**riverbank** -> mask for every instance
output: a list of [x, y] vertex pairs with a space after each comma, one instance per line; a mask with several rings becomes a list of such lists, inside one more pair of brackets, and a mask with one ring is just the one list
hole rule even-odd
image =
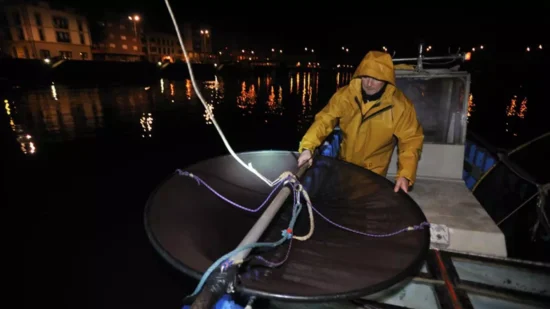
[[[99, 82], [148, 83], [163, 78], [174, 80], [182, 80], [190, 78], [189, 70], [185, 62], [168, 63], [138, 62], [64, 60], [54, 61], [47, 61], [36, 59], [20, 59], [2, 58], [0, 62], [0, 82], [5, 85], [35, 84], [49, 84], [53, 81], [60, 83], [80, 83]], [[224, 76], [243, 76], [259, 74], [284, 75], [293, 70], [304, 72], [334, 71], [333, 67], [329, 66], [321, 68], [309, 67], [297, 67], [284, 64], [277, 66], [250, 65], [249, 63], [225, 63], [220, 65], [210, 64], [192, 64], [192, 68], [195, 78], [199, 80], [215, 80], [215, 75]], [[342, 72], [352, 72], [353, 68], [337, 68]]]
[[[166, 63], [162, 64], [147, 62], [90, 61], [74, 60], [63, 60], [47, 62], [43, 60], [33, 59], [0, 59], [0, 81], [3, 83], [20, 84], [18, 83], [32, 84], [49, 83], [53, 81], [66, 83], [75, 82], [103, 81], [108, 82], [117, 81], [140, 82], [147, 82], [161, 78], [176, 79], [182, 79], [189, 78], [189, 72], [186, 63]], [[212, 64], [192, 64], [193, 72], [196, 78], [203, 80], [209, 80], [213, 79], [216, 72], [216, 67]]]

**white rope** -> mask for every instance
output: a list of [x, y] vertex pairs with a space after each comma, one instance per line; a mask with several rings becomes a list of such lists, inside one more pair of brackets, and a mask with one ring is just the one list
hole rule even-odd
[[165, 0], [165, 2], [174, 25], [180, 45], [182, 49], [187, 65], [189, 72], [191, 81], [196, 94], [199, 99], [203, 105], [207, 113], [218, 132], [227, 149], [234, 158], [243, 166], [248, 170], [257, 176], [263, 181], [267, 184], [272, 187], [278, 184], [282, 180], [281, 177], [277, 178], [275, 181], [271, 181], [264, 176], [255, 169], [253, 168], [251, 163], [247, 164], [240, 159], [233, 150], [229, 144], [210, 109], [204, 99], [196, 83], [189, 58], [186, 51], [179, 29], [177, 22], [171, 8], [168, 0]]

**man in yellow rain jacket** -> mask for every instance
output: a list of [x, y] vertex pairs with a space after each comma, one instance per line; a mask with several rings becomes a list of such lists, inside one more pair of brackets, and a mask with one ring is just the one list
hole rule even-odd
[[389, 54], [372, 50], [364, 58], [356, 70], [349, 85], [341, 88], [334, 94], [327, 105], [316, 115], [313, 123], [304, 136], [299, 147], [300, 156], [298, 160], [299, 166], [311, 160], [312, 154], [316, 148], [320, 146], [338, 123], [343, 133], [343, 140], [340, 147], [339, 158], [348, 162], [361, 166], [381, 175], [386, 176], [395, 144], [394, 136], [397, 140], [398, 152], [398, 165], [395, 192], [401, 189], [406, 192], [415, 181], [417, 167], [423, 144], [424, 138], [423, 129], [417, 119], [416, 112], [412, 103], [395, 85], [395, 73], [392, 59]]

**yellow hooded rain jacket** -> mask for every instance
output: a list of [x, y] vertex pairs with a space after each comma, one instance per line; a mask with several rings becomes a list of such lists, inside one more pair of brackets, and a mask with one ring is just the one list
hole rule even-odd
[[[421, 153], [424, 139], [423, 129], [417, 119], [416, 112], [411, 102], [395, 85], [395, 75], [393, 63], [390, 54], [376, 51], [370, 51], [363, 59], [353, 75], [350, 83], [346, 86], [339, 89], [332, 97], [327, 105], [316, 115], [313, 123], [304, 136], [300, 144], [299, 153], [308, 148], [312, 153], [320, 145], [338, 124], [342, 131], [343, 137], [338, 158], [366, 168], [385, 177], [387, 172], [395, 144], [394, 137], [397, 137], [398, 155], [398, 162], [397, 177], [405, 177], [413, 184], [415, 180], [418, 161]], [[361, 90], [362, 86], [361, 79], [364, 75], [388, 82], [384, 93], [379, 99], [363, 103]]]

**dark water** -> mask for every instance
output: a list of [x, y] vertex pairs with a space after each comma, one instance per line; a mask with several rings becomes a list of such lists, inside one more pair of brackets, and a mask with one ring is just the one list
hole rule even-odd
[[[213, 126], [205, 117], [204, 108], [196, 97], [189, 80], [174, 81], [160, 80], [151, 85], [81, 86], [53, 84], [45, 87], [22, 87], [6, 89], [0, 95], [5, 107], [0, 119], [4, 158], [4, 186], [9, 206], [17, 211], [15, 227], [23, 239], [20, 245], [24, 253], [25, 301], [36, 305], [55, 304], [59, 307], [100, 308], [177, 308], [182, 297], [191, 292], [196, 283], [173, 271], [150, 247], [142, 226], [142, 212], [148, 195], [161, 180], [176, 169], [197, 161], [227, 153]], [[222, 78], [212, 81], [201, 82], [204, 97], [213, 107], [216, 118], [235, 151], [267, 149], [297, 149], [300, 138], [311, 122], [315, 113], [324, 105], [338, 86], [348, 83], [351, 73], [314, 73], [292, 72], [288, 75]], [[475, 106], [470, 122], [479, 132], [506, 147], [511, 147], [548, 129], [536, 114], [544, 102], [531, 99], [530, 94], [509, 87], [501, 89], [498, 101], [489, 101], [494, 95], [475, 85], [472, 89]], [[505, 112], [514, 95], [518, 95], [515, 114], [507, 117]], [[528, 96], [523, 115], [518, 114], [523, 98]]]

